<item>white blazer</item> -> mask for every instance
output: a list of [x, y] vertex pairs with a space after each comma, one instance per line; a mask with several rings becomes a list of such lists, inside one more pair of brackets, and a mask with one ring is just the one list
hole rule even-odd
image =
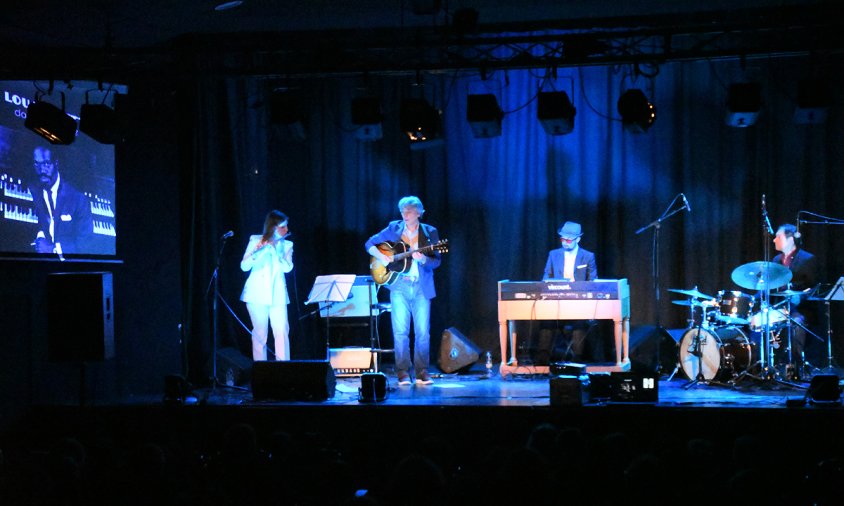
[[262, 235], [252, 235], [250, 239], [241, 262], [241, 269], [245, 272], [250, 272], [249, 276], [245, 283], [240, 299], [244, 302], [271, 306], [290, 303], [284, 274], [290, 272], [293, 268], [292, 256], [293, 252], [293, 243], [286, 240], [280, 240], [258, 249]]

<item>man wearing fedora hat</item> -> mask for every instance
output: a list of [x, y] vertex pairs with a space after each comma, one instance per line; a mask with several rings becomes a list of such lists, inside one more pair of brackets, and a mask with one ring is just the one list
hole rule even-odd
[[568, 220], [558, 231], [561, 242], [561, 248], [550, 250], [544, 272], [543, 280], [556, 279], [572, 281], [590, 281], [597, 278], [597, 271], [595, 255], [591, 252], [579, 247], [579, 243], [582, 236], [582, 229], [580, 224]]
[[[562, 247], [550, 251], [544, 271], [543, 280], [592, 281], [598, 277], [595, 255], [591, 252], [579, 247], [579, 243], [582, 236], [582, 226], [578, 223], [567, 221], [558, 230]], [[569, 344], [564, 356], [570, 354], [571, 361], [582, 361], [587, 333], [591, 326], [590, 321], [569, 321], [562, 324], [564, 334], [570, 333]], [[540, 332], [537, 362], [545, 362], [545, 353], [549, 355], [553, 354], [552, 338], [553, 330], [559, 328], [559, 323], [550, 329], [546, 326]], [[600, 336], [596, 336], [590, 346], [592, 358], [598, 361], [603, 361], [603, 348]]]

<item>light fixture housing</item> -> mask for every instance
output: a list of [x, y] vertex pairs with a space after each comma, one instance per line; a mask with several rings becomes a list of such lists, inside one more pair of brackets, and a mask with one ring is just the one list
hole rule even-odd
[[537, 99], [537, 118], [548, 135], [564, 135], [573, 132], [576, 110], [565, 91], [555, 91], [553, 92], [539, 92]]
[[414, 98], [410, 99], [406, 99], [402, 102], [400, 110], [400, 128], [408, 137], [413, 143], [429, 141], [437, 137], [439, 133], [440, 111], [429, 104], [423, 99], [419, 98]]
[[352, 124], [356, 126], [355, 135], [359, 140], [368, 141], [380, 140], [383, 136], [383, 126], [382, 128], [383, 115], [381, 107], [380, 99], [376, 97], [357, 97], [352, 100], [351, 107], [351, 116]]
[[467, 103], [466, 118], [470, 124], [474, 138], [488, 138], [500, 136], [502, 131], [502, 120], [504, 115], [498, 103], [495, 95], [490, 93], [482, 94], [470, 94], [467, 98]]
[[757, 120], [762, 106], [761, 87], [759, 83], [751, 83], [737, 83], [731, 84], [728, 90], [727, 104], [726, 124], [733, 127], [743, 128], [751, 126], [755, 124]]
[[47, 102], [39, 101], [37, 97], [29, 106], [26, 112], [25, 127], [36, 133], [54, 145], [68, 145], [75, 141], [76, 136], [77, 126], [76, 120], [54, 105]]
[[794, 113], [794, 122], [797, 124], [820, 124], [825, 122], [827, 117], [829, 108], [832, 104], [832, 95], [829, 83], [825, 80], [817, 79], [804, 79], [798, 83], [797, 106]]
[[306, 139], [305, 116], [302, 97], [297, 93], [289, 91], [273, 91], [270, 96], [269, 107], [270, 122], [275, 125], [281, 125], [289, 132], [290, 136], [298, 140], [303, 141]]
[[79, 130], [102, 144], [115, 144], [119, 141], [121, 137], [118, 131], [118, 127], [117, 116], [115, 110], [104, 104], [89, 104], [85, 103], [81, 107], [79, 126]]
[[656, 108], [648, 99], [642, 90], [638, 89], [628, 89], [622, 94], [617, 103], [617, 108], [622, 117], [623, 128], [629, 132], [637, 134], [646, 132], [652, 126], [656, 119]]

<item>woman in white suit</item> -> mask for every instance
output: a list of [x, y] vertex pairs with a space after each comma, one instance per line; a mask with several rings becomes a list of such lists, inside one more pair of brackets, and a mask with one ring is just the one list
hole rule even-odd
[[241, 270], [250, 273], [245, 285], [240, 299], [245, 302], [252, 322], [252, 351], [254, 360], [267, 360], [268, 323], [271, 325], [275, 342], [275, 360], [289, 360], [289, 327], [287, 311], [289, 300], [286, 284], [285, 275], [293, 269], [293, 243], [284, 239], [288, 234], [288, 217], [280, 211], [274, 210], [268, 213], [265, 220], [263, 235], [251, 235], [241, 263]]

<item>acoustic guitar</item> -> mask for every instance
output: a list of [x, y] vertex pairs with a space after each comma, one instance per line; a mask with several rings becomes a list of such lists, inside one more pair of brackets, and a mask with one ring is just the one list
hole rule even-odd
[[448, 240], [444, 239], [432, 244], [413, 249], [407, 244], [401, 241], [398, 241], [394, 243], [388, 242], [381, 243], [376, 246], [381, 253], [385, 255], [392, 255], [393, 261], [385, 266], [375, 257], [371, 255], [370, 262], [370, 271], [374, 282], [378, 285], [391, 285], [398, 279], [400, 275], [409, 271], [412, 265], [412, 254], [416, 252], [425, 253], [434, 251], [444, 253], [448, 251]]

